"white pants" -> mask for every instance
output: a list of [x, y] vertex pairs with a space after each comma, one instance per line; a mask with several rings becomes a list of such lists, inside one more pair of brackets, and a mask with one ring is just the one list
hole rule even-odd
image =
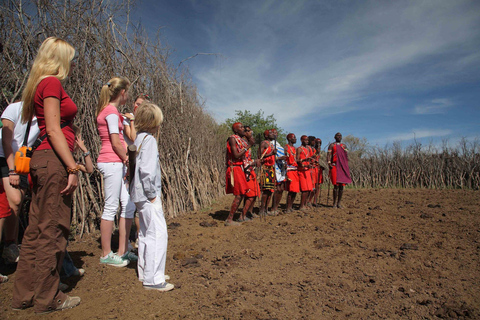
[[139, 279], [145, 285], [156, 285], [165, 282], [165, 270], [168, 238], [166, 221], [165, 220], [160, 195], [156, 199], [152, 204], [149, 200], [135, 204], [139, 213], [140, 225], [140, 229], [138, 237], [139, 242], [138, 247], [138, 271]]
[[118, 209], [119, 201], [121, 205], [121, 217], [131, 219], [134, 217], [135, 209], [135, 205], [130, 199], [126, 184], [128, 182], [124, 179], [126, 172], [126, 166], [120, 162], [113, 162], [109, 163], [97, 163], [99, 171], [103, 174], [105, 203], [103, 212], [102, 219], [109, 221], [113, 221]]

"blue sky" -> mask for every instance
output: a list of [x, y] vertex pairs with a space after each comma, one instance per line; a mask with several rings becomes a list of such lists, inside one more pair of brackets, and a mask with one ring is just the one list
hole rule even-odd
[[462, 137], [472, 140], [480, 135], [480, 1], [447, 0], [417, 1], [279, 1], [180, 0], [174, 1], [140, 0], [134, 15], [152, 35], [162, 26], [162, 38], [173, 50], [172, 63], [177, 64], [184, 59], [198, 53], [217, 53], [217, 56], [202, 55], [185, 62], [200, 94], [206, 102], [206, 110], [220, 122], [234, 115], [234, 110], [264, 111], [266, 115], [273, 114], [282, 128], [299, 136], [305, 134], [320, 137], [324, 142], [333, 140], [333, 135], [339, 131], [345, 136], [349, 134], [367, 139], [371, 145], [383, 146], [394, 141], [410, 144], [414, 136], [419, 142], [439, 144], [446, 138], [452, 146]]

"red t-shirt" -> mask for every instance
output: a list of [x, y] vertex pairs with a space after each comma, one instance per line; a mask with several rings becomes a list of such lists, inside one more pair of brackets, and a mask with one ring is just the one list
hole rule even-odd
[[[77, 107], [68, 95], [67, 95], [62, 86], [60, 80], [52, 76], [44, 79], [38, 84], [34, 99], [34, 106], [40, 132], [39, 138], [40, 137], [46, 134], [46, 130], [44, 112], [44, 99], [50, 97], [54, 97], [60, 100], [60, 118], [61, 122], [70, 121], [70, 123], [62, 129], [64, 135], [68, 144], [70, 151], [74, 150], [75, 136], [74, 131], [72, 127], [75, 116], [77, 112]], [[36, 150], [53, 149], [47, 136]]]

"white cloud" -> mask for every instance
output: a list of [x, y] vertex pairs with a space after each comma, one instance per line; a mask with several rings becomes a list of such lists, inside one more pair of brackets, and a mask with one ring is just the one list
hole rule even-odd
[[448, 136], [453, 133], [451, 129], [414, 129], [410, 131], [402, 133], [398, 133], [382, 139], [373, 142], [377, 143], [382, 142], [405, 141], [416, 139], [435, 138]]
[[450, 99], [447, 99], [444, 98], [440, 99], [434, 99], [427, 103], [426, 104], [416, 105], [413, 111], [414, 114], [438, 114], [445, 113], [449, 107], [451, 107], [453, 104]]
[[[479, 35], [480, 10], [470, 10], [468, 1], [375, 2], [353, 8], [345, 9], [341, 7], [311, 10], [312, 2], [266, 2], [259, 10], [256, 2], [222, 2], [216, 17], [216, 27], [209, 26], [211, 51], [223, 54], [228, 57], [222, 68], [201, 69], [194, 72], [201, 94], [207, 98], [207, 105], [220, 121], [233, 115], [235, 109], [255, 111], [262, 108], [268, 114], [275, 114], [280, 126], [291, 126], [300, 120], [346, 112], [360, 108], [359, 101], [386, 90], [416, 90], [420, 87], [435, 87], [452, 80], [451, 75], [480, 64], [480, 55], [458, 51], [459, 46], [475, 45], [474, 41]], [[452, 105], [449, 99], [435, 99], [429, 103], [416, 106], [415, 113], [439, 113]], [[449, 68], [429, 68], [425, 60], [433, 64], [445, 61]], [[326, 13], [336, 12], [335, 19], [328, 20]], [[415, 73], [420, 63], [424, 71], [420, 73]], [[462, 61], [456, 64], [449, 64], [450, 61]], [[325, 22], [317, 16], [325, 17]]]

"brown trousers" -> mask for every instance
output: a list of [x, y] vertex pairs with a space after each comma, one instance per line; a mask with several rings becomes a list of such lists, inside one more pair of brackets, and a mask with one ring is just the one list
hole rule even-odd
[[33, 185], [32, 200], [29, 215], [29, 223], [23, 238], [15, 279], [12, 303], [12, 307], [22, 309], [33, 306], [36, 312], [43, 312], [56, 309], [68, 297], [58, 289], [60, 279], [59, 275], [65, 252], [70, 228], [72, 196], [63, 196], [59, 192], [66, 187], [68, 175], [64, 166], [53, 150], [40, 150], [33, 153], [30, 166]]

